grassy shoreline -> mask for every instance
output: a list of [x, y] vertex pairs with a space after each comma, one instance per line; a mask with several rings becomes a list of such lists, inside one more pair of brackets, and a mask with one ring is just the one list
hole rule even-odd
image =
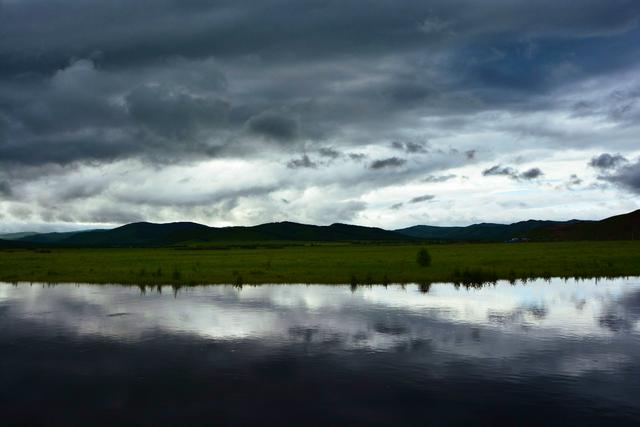
[[[84, 283], [104, 284], [108, 283], [158, 285], [299, 283], [348, 284], [424, 283], [443, 282], [470, 283], [552, 277], [605, 277], [640, 276], [640, 241], [617, 241], [613, 242], [569, 242], [510, 244], [470, 244], [428, 245], [336, 244], [243, 248], [230, 247], [223, 250], [209, 250], [160, 248], [74, 249], [53, 249], [44, 251], [17, 249], [0, 251], [0, 282]], [[417, 250], [424, 247], [428, 249], [432, 258], [432, 266], [420, 267], [416, 261]]]

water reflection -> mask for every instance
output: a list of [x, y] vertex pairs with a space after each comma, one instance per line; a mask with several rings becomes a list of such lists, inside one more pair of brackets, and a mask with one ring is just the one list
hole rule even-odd
[[304, 285], [282, 285], [251, 287], [139, 288], [117, 286], [0, 284], [0, 373], [4, 383], [0, 391], [0, 407], [10, 420], [63, 425], [126, 422], [142, 425], [177, 424], [200, 425], [258, 423], [303, 424], [418, 424], [511, 422], [518, 424], [638, 424], [640, 414], [640, 279], [568, 281], [555, 279], [514, 285], [503, 281], [487, 287], [456, 287], [445, 284], [367, 287]]

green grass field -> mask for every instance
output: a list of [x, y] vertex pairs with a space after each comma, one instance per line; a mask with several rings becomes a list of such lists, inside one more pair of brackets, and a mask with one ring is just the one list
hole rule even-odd
[[[615, 242], [576, 242], [509, 244], [398, 245], [354, 244], [247, 247], [230, 247], [204, 250], [163, 248], [159, 249], [54, 249], [47, 251], [23, 250], [6, 250], [0, 252], [0, 281], [9, 282], [81, 283], [162, 284], [188, 285], [229, 283], [234, 284], [287, 283], [364, 284], [453, 282], [474, 283], [504, 279], [510, 280], [531, 278], [640, 276], [640, 241], [619, 241]], [[422, 268], [416, 261], [417, 251], [426, 247], [432, 256], [432, 266]]]

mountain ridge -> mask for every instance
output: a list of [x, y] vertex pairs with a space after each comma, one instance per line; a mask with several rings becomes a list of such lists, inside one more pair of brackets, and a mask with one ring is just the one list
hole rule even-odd
[[45, 233], [30, 235], [13, 240], [1, 239], [1, 247], [15, 247], [25, 244], [35, 244], [78, 247], [159, 246], [215, 242], [296, 241], [338, 242], [361, 241], [393, 241], [489, 242], [517, 240], [537, 240], [542, 241], [565, 240], [619, 240], [640, 239], [640, 209], [632, 212], [594, 221], [575, 220], [561, 221], [537, 220], [531, 219], [510, 224], [486, 223], [450, 227], [423, 225], [418, 225], [394, 230], [340, 223], [323, 226], [284, 221], [248, 226], [210, 227], [205, 225], [187, 221], [158, 224], [149, 222], [139, 222], [127, 224], [111, 229], [89, 230], [59, 233]]
[[160, 224], [145, 222], [130, 223], [110, 230], [94, 230], [75, 232], [67, 234], [59, 233], [51, 233], [19, 239], [23, 242], [44, 243], [65, 246], [152, 246], [175, 245], [186, 243], [268, 241], [317, 241], [321, 242], [342, 241], [400, 241], [409, 240], [406, 236], [379, 228], [336, 223], [326, 226], [312, 225], [283, 221], [250, 226], [211, 227], [193, 222], [176, 222]]

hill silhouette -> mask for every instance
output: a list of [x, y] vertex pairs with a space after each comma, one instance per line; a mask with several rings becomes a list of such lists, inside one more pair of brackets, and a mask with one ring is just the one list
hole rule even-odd
[[633, 212], [612, 217], [597, 221], [590, 221], [572, 220], [563, 222], [531, 220], [508, 224], [481, 223], [463, 227], [439, 227], [420, 225], [394, 231], [398, 233], [425, 240], [462, 241], [507, 241], [520, 238], [539, 241], [562, 240], [635, 240], [640, 239], [640, 209]]
[[456, 241], [504, 241], [516, 238], [529, 238], [536, 230], [547, 229], [561, 225], [567, 226], [581, 222], [575, 220], [564, 222], [529, 220], [510, 224], [483, 223], [462, 227], [444, 227], [421, 225], [395, 230], [398, 233], [420, 239], [433, 240]]
[[624, 214], [615, 216], [598, 221], [567, 223], [560, 223], [544, 228], [533, 230], [530, 234], [532, 238], [544, 240], [640, 240], [640, 210]]
[[270, 223], [249, 227], [212, 227], [190, 222], [181, 222], [162, 224], [142, 222], [129, 224], [110, 230], [96, 230], [73, 233], [67, 236], [60, 236], [61, 233], [27, 237], [21, 240], [42, 243], [48, 242], [66, 246], [158, 246], [202, 242], [239, 242], [262, 241], [316, 241], [320, 242], [341, 241], [397, 241], [408, 240], [407, 236], [378, 228], [341, 224], [333, 224], [329, 226], [321, 226], [284, 222]]
[[40, 233], [29, 234], [29, 235], [16, 239], [11, 240], [17, 241], [28, 242], [40, 244], [55, 244], [64, 240], [76, 234], [89, 232], [94, 230], [83, 230], [85, 231], [62, 232]]
[[36, 232], [27, 231], [23, 232], [9, 233], [4, 234], [0, 234], [0, 240], [16, 240], [31, 236], [33, 236], [38, 234], [40, 234]]
[[0, 247], [7, 248], [31, 245], [86, 247], [151, 246], [187, 245], [211, 242], [269, 242], [273, 241], [350, 242], [358, 241], [369, 242], [390, 242], [425, 240], [430, 241], [454, 241], [485, 242], [508, 241], [512, 239], [528, 239], [540, 241], [559, 240], [621, 240], [640, 239], [640, 210], [616, 216], [599, 221], [587, 221], [573, 220], [564, 222], [531, 220], [507, 224], [483, 223], [462, 227], [443, 227], [420, 225], [391, 231], [378, 228], [336, 223], [328, 226], [309, 225], [292, 222], [277, 222], [251, 226], [211, 227], [191, 222], [178, 222], [162, 224], [143, 222], [129, 224], [109, 230], [94, 230], [59, 233], [32, 234], [16, 240], [0, 240]]
[[27, 248], [31, 248], [37, 245], [34, 244], [34, 243], [26, 241], [18, 241], [14, 240], [0, 239], [0, 249], [8, 249]]

